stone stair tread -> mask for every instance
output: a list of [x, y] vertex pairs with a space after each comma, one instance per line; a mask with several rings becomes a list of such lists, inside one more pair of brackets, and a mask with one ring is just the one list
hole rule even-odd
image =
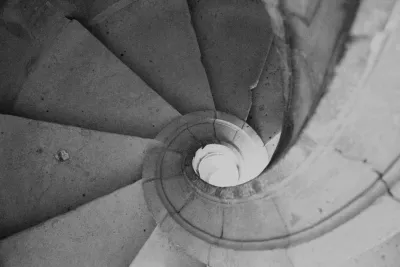
[[0, 30], [0, 111], [4, 113], [11, 113], [14, 102], [24, 83], [35, 65], [36, 60], [40, 57], [41, 54], [64, 27], [68, 24], [69, 20], [65, 18], [63, 13], [51, 3], [45, 0], [37, 0], [29, 2], [29, 9], [26, 1], [18, 0], [8, 0], [1, 9]]
[[152, 138], [169, 122], [180, 114], [147, 85], [117, 58], [80, 24], [73, 19], [60, 34], [46, 53], [41, 56], [17, 98], [14, 107], [14, 113], [19, 116], [77, 126], [95, 130]]
[[202, 60], [208, 75], [212, 92], [217, 110], [223, 111], [235, 115], [241, 119], [246, 120], [251, 107], [251, 91], [257, 84], [267, 56], [270, 40], [273, 36], [268, 16], [261, 1], [229, 1], [225, 0], [211, 1], [202, 1], [190, 0], [189, 5], [191, 10], [193, 22], [202, 55]]
[[161, 231], [162, 230], [157, 226], [134, 260], [129, 267], [206, 267], [206, 265], [197, 260], [193, 259], [188, 255], [180, 248], [171, 243], [168, 239], [167, 235]]
[[123, 267], [128, 266], [151, 234], [155, 226], [155, 222], [148, 211], [144, 200], [141, 182], [139, 181], [89, 203], [63, 215], [51, 219], [37, 226], [0, 241], [0, 256], [3, 267], [16, 266], [44, 267], [49, 266], [106, 266]]
[[252, 107], [248, 118], [248, 122], [255, 130], [259, 135], [265, 144], [269, 143], [275, 136], [281, 132], [284, 110], [285, 106], [283, 92], [284, 87], [283, 82], [281, 60], [277, 50], [272, 41], [271, 47], [262, 73], [257, 87], [252, 90]]
[[101, 132], [37, 121], [6, 115], [0, 115], [0, 185], [0, 201], [0, 238], [17, 232], [75, 208], [88, 202], [141, 179], [141, 170], [143, 158], [148, 149], [160, 145], [158, 141]]
[[186, 1], [182, 0], [165, 1], [143, 0], [126, 3], [128, 1], [109, 1], [111, 6], [94, 18], [91, 22], [93, 33], [128, 66], [175, 108], [183, 114], [203, 110], [211, 110], [215, 108], [206, 73], [201, 63], [201, 57], [195, 34], [192, 27]]

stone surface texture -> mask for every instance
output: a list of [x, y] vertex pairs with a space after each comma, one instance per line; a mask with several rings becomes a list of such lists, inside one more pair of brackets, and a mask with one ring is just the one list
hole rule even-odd
[[35, 69], [36, 63], [42, 54], [52, 42], [52, 41], [69, 21], [63, 15], [63, 14], [54, 4], [44, 0], [39, 0], [29, 1], [29, 5], [25, 1], [17, 0], [7, 0], [0, 8], [0, 108], [0, 112], [5, 113], [11, 113], [16, 98], [23, 84], [26, 80], [31, 72]]
[[[387, 186], [388, 182], [394, 183], [397, 179], [394, 175], [398, 161], [398, 147], [392, 143], [391, 147], [386, 145], [400, 135], [395, 122], [398, 100], [396, 80], [390, 70], [396, 68], [391, 64], [394, 60], [387, 60], [388, 55], [398, 54], [395, 43], [399, 25], [397, 4], [382, 34], [348, 43], [348, 50], [337, 70], [338, 75], [333, 81], [316, 112], [315, 121], [313, 117], [296, 145], [291, 151], [298, 149], [299, 153], [289, 153], [295, 162], [301, 162], [288, 176], [286, 181], [270, 192], [258, 188], [266, 188], [267, 179], [258, 179], [259, 185], [252, 181], [252, 188], [241, 187], [242, 191], [232, 191], [232, 195], [243, 198], [243, 202], [253, 202], [264, 199], [272, 201], [278, 212], [271, 225], [266, 224], [262, 227], [271, 228], [281, 226], [281, 230], [276, 230], [277, 236], [255, 236], [245, 235], [257, 226], [246, 228], [247, 223], [237, 220], [236, 231], [224, 232], [228, 229], [222, 224], [219, 236], [216, 226], [208, 228], [209, 209], [208, 202], [218, 206], [208, 195], [196, 196], [186, 202], [188, 206], [195, 200], [197, 212], [187, 217], [183, 222], [178, 214], [167, 214], [161, 225], [167, 225], [161, 228], [177, 239], [178, 244], [192, 244], [187, 252], [208, 264], [211, 254], [199, 253], [208, 247], [200, 240], [206, 240], [210, 244], [218, 244], [220, 251], [239, 250], [260, 250], [257, 255], [263, 255], [267, 248], [283, 249], [288, 246], [290, 261], [296, 266], [327, 266], [347, 260], [347, 256], [368, 244], [382, 242], [400, 230], [397, 226], [399, 203], [388, 193]], [[363, 123], [365, 114], [369, 114], [369, 109], [375, 110], [372, 118], [385, 117], [377, 122], [385, 132], [384, 148], [389, 152], [379, 159], [379, 154], [387, 153], [374, 146], [380, 146], [379, 135], [369, 141], [361, 136], [359, 130], [353, 132], [359, 135], [353, 138], [355, 143], [360, 142], [359, 148], [373, 148], [369, 151], [371, 162], [367, 156], [350, 153], [345, 149], [353, 149], [349, 145], [341, 147], [337, 146], [342, 137], [346, 140], [353, 125], [361, 122], [367, 137], [376, 130], [374, 124]], [[311, 73], [299, 73], [299, 81], [306, 83], [322, 83], [324, 78], [322, 65], [328, 65], [329, 59], [321, 51], [325, 49], [334, 50], [332, 46], [327, 45], [306, 34], [298, 37], [312, 42], [318, 47], [314, 50], [307, 46], [308, 60], [319, 58], [315, 64], [309, 67], [322, 70], [312, 80], [303, 78]], [[361, 223], [376, 213], [380, 219], [389, 209], [392, 219], [387, 225], [376, 220], [362, 231]], [[352, 97], [341, 99], [347, 88], [359, 92], [358, 98], [364, 99], [363, 104], [356, 105]], [[342, 8], [338, 3], [326, 2], [317, 15], [320, 19], [330, 9], [334, 10]], [[332, 21], [327, 21], [320, 29], [332, 26], [333, 36], [325, 37], [326, 31], [320, 36], [328, 41], [341, 31], [340, 25], [331, 26]], [[371, 84], [375, 90], [382, 79], [386, 79], [384, 90], [379, 90], [379, 96], [367, 97], [372, 89], [368, 89]], [[351, 231], [357, 234], [364, 233], [366, 241], [361, 245], [356, 241], [352, 242], [348, 241]], [[221, 225], [219, 217], [228, 215], [216, 207], [212, 225]], [[332, 123], [330, 132], [316, 131], [318, 124]], [[246, 217], [262, 216], [264, 222], [269, 220], [254, 207]], [[185, 224], [189, 220], [194, 221], [197, 217], [202, 219], [193, 230]], [[295, 55], [300, 69], [307, 65], [301, 55]], [[375, 105], [383, 107], [377, 100], [385, 99], [386, 107], [373, 109]], [[309, 28], [315, 28], [318, 23], [311, 23]], [[299, 111], [297, 119], [306, 114]], [[240, 201], [234, 204], [228, 203], [235, 206], [243, 205]], [[317, 94], [317, 91], [310, 91], [310, 96]], [[240, 248], [234, 243], [240, 239]], [[331, 253], [335, 249], [344, 253]], [[317, 256], [313, 256], [317, 250], [321, 252]], [[348, 249], [345, 254], [341, 246]], [[232, 239], [224, 238], [227, 233]], [[296, 159], [301, 152], [301, 160]], [[335, 90], [340, 83], [342, 88]], [[336, 16], [345, 16], [339, 12]], [[336, 102], [339, 98], [344, 103]], [[365, 234], [375, 231], [373, 235]], [[389, 235], [384, 228], [388, 227]], [[304, 97], [303, 93], [297, 97]], [[361, 92], [367, 93], [361, 96]]]
[[124, 267], [128, 266], [139, 252], [155, 227], [155, 223], [151, 215], [148, 211], [143, 196], [141, 182], [137, 182], [91, 202], [63, 215], [51, 219], [42, 224], [0, 241], [0, 250], [1, 266], [5, 267], [18, 266], [43, 267], [64, 266], [107, 266]]
[[329, 267], [340, 266], [355, 256], [369, 250], [374, 247], [387, 241], [400, 231], [399, 225], [400, 215], [400, 204], [387, 196], [383, 196], [356, 217], [345, 224], [322, 236], [310, 242], [288, 249], [288, 254], [295, 267], [325, 266]]
[[[147, 149], [158, 146], [158, 142], [148, 139], [104, 133], [31, 120], [1, 114], [0, 119], [0, 184], [0, 236], [4, 237], [17, 232], [68, 211], [138, 180], [141, 178], [142, 166], [143, 159]], [[65, 154], [62, 161], [59, 155], [63, 150]]]
[[76, 21], [71, 21], [57, 37], [53, 44], [37, 63], [36, 70], [31, 73], [18, 96], [14, 108], [14, 113], [21, 116], [103, 131], [152, 138], [169, 122], [180, 114], [147, 85], [106, 48], [88, 31]]
[[270, 41], [273, 37], [268, 16], [260, 1], [229, 1], [225, 0], [211, 1], [194, 1], [188, 1], [191, 11], [193, 24], [196, 32], [202, 56], [202, 60], [208, 75], [213, 96], [217, 110], [234, 115], [241, 119], [246, 120], [250, 110], [252, 102], [251, 90], [257, 86], [268, 53]]
[[372, 247], [368, 250], [359, 255], [355, 255], [350, 259], [342, 264], [336, 266], [345, 267], [373, 267], [377, 266], [384, 267], [393, 267], [397, 266], [400, 261], [400, 234], [396, 234], [396, 235], [389, 239], [385, 242], [381, 244], [377, 244]]
[[281, 131], [285, 106], [283, 92], [284, 87], [282, 70], [284, 67], [282, 64], [281, 59], [275, 46], [276, 45], [271, 38], [271, 42], [265, 65], [258, 84], [257, 87], [252, 90], [252, 105], [249, 116], [247, 121], [249, 125], [253, 127], [260, 136], [265, 144], [270, 145], [274, 142], [273, 138], [278, 135]]
[[194, 111], [215, 109], [214, 103], [205, 71], [201, 63], [201, 57], [195, 34], [191, 25], [189, 10], [185, 0], [159, 1], [146, 1], [142, 0], [132, 2], [115, 12], [112, 12], [100, 20], [91, 20], [93, 33], [130, 68], [136, 73], [154, 90], [181, 113], [186, 114]]

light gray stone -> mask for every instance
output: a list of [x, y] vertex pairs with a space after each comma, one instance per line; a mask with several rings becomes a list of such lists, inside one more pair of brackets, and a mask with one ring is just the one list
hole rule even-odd
[[208, 263], [209, 258], [210, 244], [203, 240], [193, 235], [186, 230], [177, 223], [171, 216], [167, 216], [159, 226], [163, 232], [168, 233], [168, 237], [174, 245], [175, 244], [178, 248], [182, 249], [189, 255], [203, 263]]
[[328, 233], [312, 241], [288, 249], [288, 254], [295, 267], [315, 267], [323, 266], [332, 267], [339, 266], [356, 255], [358, 255], [384, 242], [400, 231], [400, 204], [387, 196], [384, 196], [379, 199], [367, 209], [351, 220]]
[[224, 217], [223, 233], [222, 237], [227, 239], [249, 241], [263, 240], [272, 239], [276, 237], [284, 236], [288, 234], [286, 225], [277, 209], [273, 199], [262, 198], [257, 200], [249, 201], [224, 208]]
[[383, 267], [396, 267], [400, 261], [400, 233], [398, 233], [386, 241], [380, 244], [379, 243], [367, 250], [361, 254], [355, 255], [347, 261], [337, 266], [342, 267], [374, 267], [378, 266]]
[[310, 164], [306, 170], [297, 172], [287, 185], [283, 187], [275, 197], [275, 201], [288, 229], [290, 233], [294, 233], [299, 232], [314, 226], [321, 221], [327, 219], [338, 210], [345, 206], [376, 181], [378, 175], [367, 166], [362, 163], [350, 161], [333, 152], [328, 151], [321, 154]]
[[180, 177], [165, 177], [162, 181], [164, 193], [174, 210], [179, 212], [187, 203], [194, 192], [193, 188], [189, 185], [183, 173]]
[[253, 267], [294, 267], [287, 255], [284, 249], [273, 250], [259, 251], [238, 251], [220, 248], [213, 246], [210, 252], [210, 262], [209, 266], [216, 267], [240, 267], [244, 266]]
[[382, 31], [384, 28], [388, 18], [394, 7], [396, 0], [383, 0], [379, 1], [371, 0], [363, 0], [363, 2], [358, 9], [356, 17], [351, 28], [351, 34], [357, 36], [372, 36]]
[[203, 198], [197, 195], [195, 195], [194, 199], [188, 202], [181, 210], [179, 214], [185, 220], [193, 227], [193, 226], [201, 231], [211, 235], [218, 239], [222, 235], [223, 227], [223, 210], [222, 206], [212, 201]]
[[[400, 146], [400, 91], [399, 93], [400, 82], [397, 69], [400, 56], [398, 45], [400, 41], [400, 26], [397, 20], [397, 25], [387, 31], [388, 37], [382, 48], [382, 52], [378, 60], [375, 64], [373, 71], [361, 86], [362, 86], [361, 92], [354, 104], [353, 113], [348, 119], [346, 125], [343, 130], [334, 142], [333, 146], [339, 149], [347, 156], [366, 161], [379, 171], [383, 172], [395, 157], [399, 156]], [[399, 8], [394, 12], [399, 12]]]
[[131, 262], [130, 267], [206, 267], [206, 265], [194, 259], [187, 255], [183, 249], [176, 246], [168, 240], [167, 234], [163, 233], [158, 226], [154, 231], [132, 263]]

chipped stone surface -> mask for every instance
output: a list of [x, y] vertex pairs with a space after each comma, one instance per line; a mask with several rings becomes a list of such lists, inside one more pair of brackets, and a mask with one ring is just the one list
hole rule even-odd
[[252, 126], [259, 135], [265, 144], [269, 143], [281, 130], [283, 119], [283, 112], [285, 106], [283, 92], [284, 88], [283, 87], [282, 64], [281, 59], [273, 42], [272, 42], [266, 62], [257, 87], [252, 92], [253, 97], [252, 106], [248, 119], [248, 123]]
[[72, 21], [60, 34], [48, 52], [41, 58], [36, 70], [30, 76], [19, 95], [14, 106], [14, 113], [26, 117], [82, 127], [90, 129], [150, 138], [155, 136], [164, 126], [180, 114], [167, 103], [126, 66], [121, 62], [81, 25], [76, 21]]
[[252, 100], [251, 91], [257, 84], [267, 56], [270, 41], [273, 35], [271, 30], [268, 16], [261, 2], [257, 1], [228, 1], [224, 0], [212, 1], [194, 1], [189, 1], [192, 18], [202, 54], [202, 60], [207, 72], [212, 92], [217, 110], [223, 111], [234, 115], [241, 119], [246, 120], [251, 107]]
[[155, 223], [147, 209], [143, 196], [141, 182], [137, 182], [91, 202], [75, 210], [49, 220], [42, 224], [0, 241], [0, 255], [2, 267], [21, 266], [40, 267], [65, 266], [110, 266], [121, 267], [128, 266], [143, 246], [155, 227]]
[[201, 63], [201, 57], [195, 34], [191, 25], [189, 12], [186, 1], [182, 0], [164, 1], [147, 1], [142, 0], [132, 2], [123, 8], [111, 14], [101, 22], [92, 21], [92, 28], [96, 36], [130, 68], [142, 78], [150, 87], [161, 95], [166, 101], [183, 114], [201, 110], [211, 110], [215, 108], [205, 71]]
[[66, 150], [62, 149], [60, 150], [56, 153], [55, 157], [58, 161], [63, 162], [69, 160], [69, 154]]
[[[316, 105], [327, 88], [327, 84], [333, 75], [333, 68], [341, 55], [343, 42], [347, 35], [346, 26], [351, 23], [352, 13], [356, 7], [355, 3], [343, 0], [337, 1], [297, 1], [284, 1], [285, 5], [279, 5], [284, 9], [285, 19], [285, 28], [276, 7], [278, 1], [265, 1], [266, 5], [269, 9], [269, 14], [273, 17], [275, 33], [279, 36], [277, 44], [285, 66], [285, 97], [289, 101], [285, 115], [284, 134], [279, 150], [275, 152], [277, 156], [282, 156], [286, 148], [294, 143], [301, 133], [303, 127], [313, 113]], [[282, 33], [283, 29], [290, 29], [286, 36]], [[290, 45], [291, 51], [287, 52], [287, 45]], [[291, 44], [286, 44], [289, 37]], [[293, 66], [289, 71], [288, 66]]]
[[[146, 150], [157, 145], [158, 141], [92, 131], [48, 123], [24, 119], [3, 114], [0, 118], [0, 177], [0, 201], [0, 237], [6, 236], [68, 211], [140, 179], [144, 154]], [[68, 152], [69, 160], [59, 161], [53, 156], [63, 150]]]

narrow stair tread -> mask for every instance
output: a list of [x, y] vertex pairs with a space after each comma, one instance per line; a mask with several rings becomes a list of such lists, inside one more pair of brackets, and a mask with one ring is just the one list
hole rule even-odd
[[283, 78], [281, 60], [277, 50], [273, 43], [266, 61], [264, 69], [257, 87], [252, 92], [253, 101], [248, 120], [249, 125], [252, 126], [259, 135], [265, 144], [269, 143], [277, 135], [281, 132], [285, 104], [283, 92], [284, 92]]
[[214, 103], [205, 70], [201, 62], [201, 57], [196, 37], [190, 21], [190, 14], [185, 0], [159, 1], [138, 0], [126, 5], [118, 6], [118, 2], [110, 6], [111, 12], [102, 12], [108, 16], [95, 16], [91, 22], [93, 30], [100, 40], [149, 85], [182, 114], [190, 113], [196, 111], [215, 109]]
[[208, 75], [212, 92], [217, 110], [223, 111], [234, 115], [246, 121], [251, 106], [251, 90], [257, 85], [268, 51], [270, 41], [273, 36], [268, 15], [261, 1], [230, 1], [226, 0], [210, 1], [202, 1], [190, 0], [189, 4], [191, 9], [193, 22], [202, 55], [202, 60]]
[[155, 226], [155, 222], [147, 208], [144, 200], [141, 182], [139, 181], [134, 184], [125, 187], [110, 194], [95, 200], [75, 210], [49, 220], [37, 226], [0, 241], [0, 255], [3, 267], [18, 266], [42, 267], [63, 266], [106, 266], [123, 267], [128, 266], [151, 234]]
[[159, 142], [154, 140], [93, 131], [80, 128], [37, 121], [6, 115], [0, 115], [0, 178], [0, 215], [0, 237], [5, 237], [75, 208], [92, 200], [141, 179], [142, 163], [147, 149], [158, 146]]
[[8, 0], [1, 9], [0, 20], [0, 112], [5, 113], [12, 113], [14, 102], [27, 78], [35, 66], [35, 63], [41, 54], [58, 34], [69, 22], [61, 11], [51, 3], [45, 0], [35, 0], [29, 2], [29, 9], [25, 1], [19, 0]]
[[167, 124], [180, 114], [155, 92], [108, 50], [88, 31], [76, 21], [71, 21], [56, 39], [50, 50], [38, 60], [36, 68], [24, 84], [14, 106], [15, 114], [25, 117], [87, 128], [95, 130], [152, 138]]

